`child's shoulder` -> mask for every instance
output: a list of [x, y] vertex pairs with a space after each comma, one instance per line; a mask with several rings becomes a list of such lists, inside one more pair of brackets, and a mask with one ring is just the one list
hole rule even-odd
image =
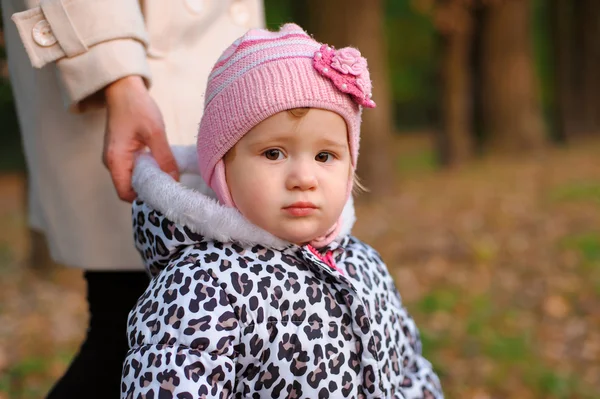
[[349, 236], [344, 240], [348, 240], [345, 244], [343, 243], [344, 248], [348, 256], [362, 257], [377, 263], [384, 263], [378, 251], [370, 245], [362, 241], [354, 236]]

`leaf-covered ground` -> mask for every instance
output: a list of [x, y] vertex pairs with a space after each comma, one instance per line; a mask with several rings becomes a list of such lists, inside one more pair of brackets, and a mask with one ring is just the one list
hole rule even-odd
[[[545, 154], [514, 159], [483, 159], [461, 170], [434, 172], [430, 148], [425, 141], [404, 138], [397, 141], [394, 155], [398, 173], [393, 195], [356, 207], [359, 219], [354, 233], [380, 250], [394, 276], [406, 304], [421, 329], [426, 355], [440, 372], [447, 398], [599, 398], [600, 386], [600, 141], [581, 143], [566, 149], [552, 149]], [[21, 176], [0, 176], [0, 333], [0, 399], [40, 398], [65, 368], [83, 336], [87, 318], [81, 272], [65, 269], [41, 272], [26, 268], [28, 240], [23, 209], [24, 184]]]

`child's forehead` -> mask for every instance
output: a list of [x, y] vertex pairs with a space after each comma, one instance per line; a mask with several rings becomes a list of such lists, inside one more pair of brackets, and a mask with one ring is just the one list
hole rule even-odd
[[319, 142], [328, 142], [334, 144], [343, 145], [347, 145], [347, 132], [346, 123], [344, 119], [336, 113], [329, 111], [317, 109], [312, 109], [302, 116], [298, 117], [287, 111], [280, 112], [266, 119], [252, 128], [245, 136], [244, 140], [248, 142], [258, 142], [275, 140], [286, 141]]

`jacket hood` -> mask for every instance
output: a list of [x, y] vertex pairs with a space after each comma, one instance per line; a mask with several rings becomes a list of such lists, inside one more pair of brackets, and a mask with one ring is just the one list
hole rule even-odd
[[[173, 146], [172, 150], [182, 176], [180, 183], [160, 169], [152, 156], [148, 153], [142, 154], [137, 158], [133, 173], [132, 184], [139, 197], [133, 204], [134, 225], [138, 213], [144, 212], [143, 206], [153, 212], [154, 223], [162, 223], [164, 218], [169, 225], [178, 225], [179, 230], [199, 235], [205, 239], [223, 242], [234, 242], [244, 246], [260, 245], [280, 250], [294, 244], [276, 237], [248, 221], [237, 209], [225, 206], [219, 203], [215, 194], [202, 179], [199, 174], [196, 146]], [[334, 242], [338, 243], [351, 232], [355, 219], [353, 200], [351, 196], [342, 211], [342, 225], [339, 233]], [[169, 247], [163, 237], [167, 250], [170, 254], [174, 249]], [[184, 240], [193, 243], [189, 236]], [[143, 251], [137, 240], [138, 250]], [[181, 245], [183, 242], [174, 242], [173, 245], [177, 244]]]

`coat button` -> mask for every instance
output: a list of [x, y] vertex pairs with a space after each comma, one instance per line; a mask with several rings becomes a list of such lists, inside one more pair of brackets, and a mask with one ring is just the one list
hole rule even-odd
[[196, 14], [199, 14], [203, 12], [205, 7], [204, 0], [185, 0], [185, 2], [187, 6], [190, 10], [191, 11]]
[[247, 24], [250, 18], [250, 13], [246, 1], [242, 0], [235, 0], [231, 5], [229, 9], [229, 13], [234, 23], [238, 25], [243, 26]]
[[35, 42], [39, 45], [43, 47], [48, 47], [53, 45], [58, 41], [52, 32], [51, 26], [47, 20], [41, 20], [35, 24], [32, 30], [32, 35]]

